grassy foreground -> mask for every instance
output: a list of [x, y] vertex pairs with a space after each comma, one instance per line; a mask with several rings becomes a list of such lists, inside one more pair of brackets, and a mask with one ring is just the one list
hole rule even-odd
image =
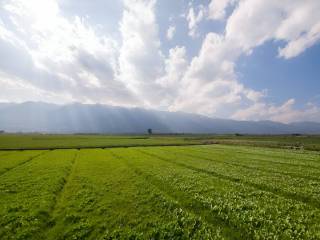
[[242, 146], [203, 145], [205, 146], [138, 147], [130, 148], [49, 150], [0, 151], [0, 239], [320, 239], [320, 152], [267, 148], [253, 148]]

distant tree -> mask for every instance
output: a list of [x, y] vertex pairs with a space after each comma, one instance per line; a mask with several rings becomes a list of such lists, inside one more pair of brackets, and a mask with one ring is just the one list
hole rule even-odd
[[150, 127], [148, 130], [148, 134], [152, 134], [152, 129]]
[[0, 130], [0, 134], [2, 134], [6, 132], [4, 130]]

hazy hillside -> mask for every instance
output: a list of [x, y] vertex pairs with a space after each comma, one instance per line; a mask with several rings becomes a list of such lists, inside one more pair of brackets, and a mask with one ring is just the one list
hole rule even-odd
[[35, 102], [27, 102], [22, 104], [6, 103], [0, 103], [0, 130], [4, 130], [10, 132], [35, 132], [88, 133], [145, 133], [148, 128], [152, 128], [154, 132], [163, 133], [233, 133], [266, 134], [301, 133], [309, 133], [311, 134], [320, 133], [320, 123], [308, 122], [285, 124], [268, 121], [253, 122], [249, 121], [239, 121], [220, 119], [214, 119], [199, 115], [177, 112], [154, 111], [137, 108], [129, 108], [115, 107], [103, 105], [87, 105], [81, 104], [59, 105]]

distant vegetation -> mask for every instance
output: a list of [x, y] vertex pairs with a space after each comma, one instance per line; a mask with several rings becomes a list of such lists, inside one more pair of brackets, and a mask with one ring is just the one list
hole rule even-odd
[[211, 143], [222, 144], [234, 145], [257, 146], [263, 147], [284, 148], [302, 150], [311, 150], [320, 151], [320, 135], [303, 135], [299, 134], [285, 135], [236, 135], [224, 135], [206, 136], [202, 136], [198, 139], [197, 137], [193, 138], [191, 136], [190, 140], [199, 140], [204, 138], [214, 141]]
[[0, 149], [45, 149], [68, 148], [95, 148], [118, 147], [143, 146], [174, 145], [185, 145], [200, 144], [201, 140], [186, 139], [184, 136], [151, 135], [153, 136], [145, 135], [83, 135], [85, 134], [77, 135], [69, 135], [25, 134], [8, 134], [0, 136]]
[[119, 147], [142, 146], [155, 146], [178, 145], [221, 144], [235, 145], [258, 146], [266, 147], [287, 148], [305, 150], [320, 150], [320, 135], [246, 135], [241, 134], [219, 135], [203, 135], [177, 134], [163, 135], [159, 134], [137, 135], [105, 135], [89, 134], [67, 135], [33, 134], [2, 134], [0, 137], [0, 149], [45, 149], [68, 148], [96, 148]]

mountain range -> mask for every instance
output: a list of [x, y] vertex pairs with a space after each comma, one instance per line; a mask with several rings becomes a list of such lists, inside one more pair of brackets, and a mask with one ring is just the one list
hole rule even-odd
[[150, 127], [154, 133], [195, 133], [202, 134], [206, 133], [227, 134], [235, 133], [246, 134], [292, 134], [296, 133], [305, 134], [320, 134], [320, 123], [314, 122], [298, 122], [287, 124], [269, 121], [240, 121], [225, 119], [217, 119], [195, 114], [180, 112], [172, 112], [149, 110], [138, 108], [127, 108], [96, 104], [82, 104], [78, 103], [63, 105], [39, 102], [27, 102], [23, 103], [0, 103], [0, 129], [9, 132], [33, 132], [56, 133], [98, 133], [121, 134], [130, 133], [135, 134], [146, 133]]

